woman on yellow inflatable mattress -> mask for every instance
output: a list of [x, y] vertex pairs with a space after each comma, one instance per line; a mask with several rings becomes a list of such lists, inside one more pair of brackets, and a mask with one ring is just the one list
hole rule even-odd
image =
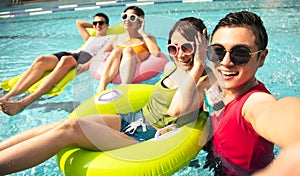
[[41, 126], [15, 136], [0, 143], [0, 175], [16, 172], [36, 165], [44, 161], [53, 156], [65, 147], [73, 145], [90, 150], [101, 151], [111, 150], [136, 144], [143, 141], [153, 138], [157, 130], [170, 124], [175, 123], [179, 116], [197, 109], [203, 105], [203, 98], [202, 90], [208, 87], [210, 82], [204, 71], [205, 56], [207, 44], [206, 28], [201, 19], [191, 17], [182, 19], [176, 23], [169, 33], [169, 42], [167, 49], [174, 62], [170, 62], [165, 68], [165, 75], [159, 82], [155, 84], [152, 95], [149, 101], [143, 108], [136, 112], [125, 114], [98, 114], [81, 118], [72, 118], [64, 119], [56, 123]]

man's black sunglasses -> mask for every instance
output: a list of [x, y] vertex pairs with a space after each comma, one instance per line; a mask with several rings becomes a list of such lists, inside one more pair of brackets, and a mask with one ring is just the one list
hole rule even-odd
[[222, 62], [227, 52], [231, 53], [230, 54], [230, 59], [233, 64], [238, 65], [244, 65], [248, 63], [252, 55], [262, 52], [264, 50], [260, 50], [253, 52], [251, 52], [249, 48], [243, 45], [237, 45], [230, 49], [232, 50], [228, 51], [222, 45], [218, 44], [212, 44], [214, 45], [210, 45], [207, 49], [207, 56], [210, 61], [215, 63]]
[[95, 25], [99, 24], [100, 26], [106, 23], [103, 21], [93, 21], [93, 25], [97, 26]]

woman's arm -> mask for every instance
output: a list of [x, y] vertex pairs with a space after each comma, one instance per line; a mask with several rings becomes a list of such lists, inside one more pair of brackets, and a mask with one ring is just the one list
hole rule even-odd
[[[208, 88], [204, 85], [209, 85], [209, 81], [208, 76], [205, 76], [199, 77], [198, 81], [196, 82], [192, 75], [188, 74], [185, 78], [185, 80], [179, 85], [178, 89], [173, 97], [173, 98], [167, 113], [172, 117], [177, 117], [184, 114], [188, 113], [194, 110], [195, 110], [203, 105], [203, 93], [202, 91], [206, 88]], [[202, 73], [200, 68], [198, 72]]]
[[139, 30], [138, 29], [138, 33], [142, 36], [144, 41], [148, 48], [149, 52], [155, 56], [159, 56], [160, 50], [160, 49], [154, 36], [148, 35], [144, 30], [144, 26], [145, 22], [143, 18], [139, 18], [140, 22], [141, 22], [141, 26]]
[[[195, 37], [196, 45], [196, 50], [194, 56], [194, 62], [193, 66], [191, 70], [187, 72], [186, 76], [179, 82], [178, 89], [175, 94], [173, 98], [170, 106], [168, 110], [168, 114], [173, 117], [176, 117], [183, 114], [187, 113], [200, 107], [203, 105], [203, 95], [202, 90], [207, 86], [209, 86], [209, 81], [207, 76], [202, 77], [205, 65], [205, 57], [206, 59], [205, 53], [207, 45], [207, 40], [198, 32], [196, 39]], [[178, 68], [175, 72], [179, 72]]]
[[87, 41], [90, 36], [90, 35], [86, 29], [87, 28], [93, 28], [93, 24], [89, 22], [81, 20], [77, 20], [76, 23], [77, 28], [80, 34], [84, 40], [85, 41]]

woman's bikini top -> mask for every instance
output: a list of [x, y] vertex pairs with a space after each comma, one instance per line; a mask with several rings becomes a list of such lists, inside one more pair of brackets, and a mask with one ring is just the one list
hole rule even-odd
[[137, 38], [126, 38], [128, 39], [124, 41], [124, 35], [120, 35], [117, 40], [117, 46], [115, 47], [122, 49], [122, 50], [127, 47], [131, 47], [137, 55], [140, 54], [145, 53], [149, 53], [149, 51], [147, 45], [139, 39]]
[[127, 47], [131, 47], [137, 55], [143, 53], [148, 53], [149, 51], [145, 43], [141, 43], [143, 44], [129, 46], [119, 45], [117, 45], [117, 47], [123, 50], [123, 49]]

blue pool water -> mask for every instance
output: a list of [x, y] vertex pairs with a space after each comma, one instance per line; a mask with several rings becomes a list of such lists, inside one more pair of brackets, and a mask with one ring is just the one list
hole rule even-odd
[[[300, 49], [299, 51], [300, 42], [298, 38], [300, 31], [299, 27], [300, 23], [300, 1], [281, 1], [277, 0], [267, 1], [262, 0], [254, 1], [248, 1], [223, 1], [188, 3], [163, 3], [152, 5], [148, 5], [140, 6], [145, 10], [146, 16], [146, 29], [157, 37], [160, 46], [163, 52], [167, 41], [167, 33], [173, 23], [173, 19], [177, 19], [188, 16], [195, 16], [203, 19], [209, 30], [210, 33], [218, 20], [231, 11], [249, 10], [258, 14], [262, 17], [269, 34], [269, 54], [265, 63], [264, 67], [260, 69], [257, 75], [258, 79], [265, 83], [272, 93], [279, 98], [286, 96], [295, 96], [300, 97]], [[17, 17], [0, 18], [0, 63], [0, 81], [13, 77], [26, 70], [37, 56], [49, 54], [60, 51], [66, 51], [76, 49], [80, 47], [82, 40], [76, 29], [75, 23], [76, 19], [81, 19], [91, 21], [95, 13], [99, 12], [103, 12], [109, 15], [112, 24], [120, 22], [119, 17], [125, 6], [121, 6], [97, 9], [76, 11], [67, 10], [63, 12], [57, 11], [55, 13], [31, 16], [27, 13], [23, 13], [24, 9], [28, 9], [40, 7], [52, 9], [67, 1], [59, 1], [40, 4], [28, 5], [0, 9], [0, 16], [3, 16], [1, 12], [14, 11], [19, 11]], [[6, 115], [0, 112], [0, 141], [23, 131], [39, 125], [52, 122], [67, 117], [70, 112], [81, 102], [93, 95], [95, 91], [96, 81], [90, 78], [87, 71], [77, 77], [66, 87], [64, 92], [60, 95], [50, 99], [45, 96], [31, 104], [22, 112], [12, 117]], [[38, 176], [51, 175], [56, 176], [61, 174], [56, 164], [55, 157], [33, 168], [12, 175], [40, 175]], [[194, 167], [187, 167], [174, 174], [178, 176], [189, 175], [212, 175], [209, 171]], [[201, 151], [196, 159], [203, 165], [205, 155]], [[159, 79], [158, 77], [145, 83], [153, 83]], [[82, 3], [87, 1], [70, 1], [69, 3], [77, 2]], [[4, 92], [0, 92], [1, 97]]]

